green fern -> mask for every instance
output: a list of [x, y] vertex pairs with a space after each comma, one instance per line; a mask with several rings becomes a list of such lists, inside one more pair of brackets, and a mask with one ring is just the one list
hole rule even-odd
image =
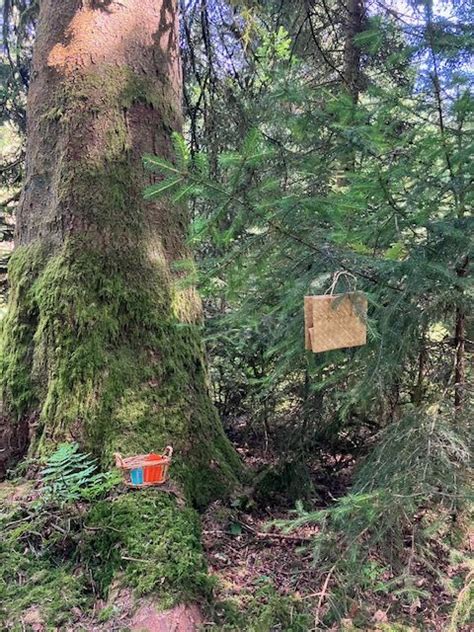
[[65, 504], [81, 500], [92, 500], [105, 495], [115, 485], [119, 482], [120, 478], [116, 472], [99, 472], [97, 462], [89, 454], [80, 453], [78, 443], [62, 443], [48, 459], [45, 468], [41, 471], [42, 489], [42, 495], [45, 500]]

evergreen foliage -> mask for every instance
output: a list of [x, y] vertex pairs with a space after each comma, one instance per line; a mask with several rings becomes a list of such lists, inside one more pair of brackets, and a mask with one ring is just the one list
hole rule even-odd
[[[203, 150], [189, 153], [176, 141], [176, 162], [157, 162], [149, 156], [144, 164], [164, 177], [150, 196], [170, 195], [175, 199], [189, 199], [196, 215], [189, 241], [202, 250], [201, 285], [208, 302], [208, 345], [212, 355], [217, 403], [230, 418], [249, 411], [255, 429], [260, 424], [285, 451], [303, 458], [310, 450], [366, 456], [356, 471], [350, 491], [326, 509], [300, 512], [288, 527], [314, 522], [322, 528], [315, 544], [316, 560], [335, 581], [330, 617], [342, 618], [355, 595], [380, 575], [369, 571], [375, 549], [396, 576], [390, 589], [412, 601], [417, 593], [409, 570], [415, 556], [420, 564], [428, 563], [443, 527], [463, 511], [468, 502], [466, 475], [469, 470], [469, 359], [472, 347], [473, 292], [468, 270], [472, 258], [473, 190], [469, 164], [472, 151], [473, 102], [470, 87], [469, 61], [472, 44], [464, 6], [448, 2], [450, 18], [438, 14], [430, 1], [415, 4], [407, 24], [397, 11], [368, 12], [353, 41], [359, 52], [357, 94], [335, 81], [330, 57], [320, 69], [283, 27], [273, 28], [253, 15], [252, 62], [243, 55], [241, 72], [246, 78], [246, 98], [242, 97], [241, 80], [225, 78], [227, 90], [241, 98], [239, 114], [231, 109], [212, 113], [226, 124], [218, 142], [203, 128]], [[369, 301], [368, 344], [361, 348], [314, 355], [304, 352], [303, 295], [324, 293], [334, 273], [342, 270], [353, 274]], [[407, 554], [406, 540], [411, 530], [412, 554]], [[308, 19], [314, 29], [318, 18], [314, 13]], [[341, 38], [345, 24], [335, 22]], [[232, 129], [238, 142], [228, 139]]]
[[[209, 152], [190, 154], [176, 141], [177, 159], [174, 165], [148, 156], [144, 164], [166, 176], [146, 193], [151, 197], [169, 192], [176, 200], [194, 196], [207, 201], [208, 214], [198, 216], [193, 225], [192, 243], [206, 241], [215, 255], [204, 259], [204, 287], [210, 297], [223, 297], [228, 307], [211, 323], [212, 341], [224, 339], [228, 356], [239, 355], [238, 340], [246, 331], [246, 360], [262, 354], [266, 368], [250, 385], [265, 401], [272, 393], [273, 407], [288, 399], [287, 383], [293, 383], [297, 409], [311, 410], [317, 432], [327, 429], [328, 421], [337, 426], [352, 424], [382, 425], [394, 417], [396, 407], [435, 403], [441, 392], [453, 395], [456, 313], [468, 314], [473, 302], [466, 270], [470, 256], [472, 192], [466, 171], [471, 149], [472, 101], [466, 84], [465, 37], [450, 38], [448, 52], [438, 39], [432, 46], [430, 14], [428, 10], [421, 41], [404, 32], [391, 16], [372, 17], [357, 41], [367, 59], [365, 69], [367, 88], [355, 104], [348, 93], [303, 82], [309, 66], [290, 52], [290, 39], [282, 45], [282, 32], [263, 34], [256, 52], [259, 63], [256, 81], [261, 85], [258, 101], [248, 104], [254, 122], [243, 142], [218, 156], [218, 178], [212, 169]], [[369, 344], [361, 350], [309, 357], [303, 353], [302, 302], [304, 293], [323, 293], [332, 274], [339, 269], [349, 271], [358, 277], [358, 288], [366, 291], [370, 302]], [[389, 59], [381, 54], [395, 41], [399, 46]], [[311, 378], [309, 392], [300, 392], [305, 373]], [[412, 70], [418, 60], [424, 60], [417, 77]], [[447, 54], [450, 68], [439, 68]], [[442, 20], [435, 28], [445, 28]]]

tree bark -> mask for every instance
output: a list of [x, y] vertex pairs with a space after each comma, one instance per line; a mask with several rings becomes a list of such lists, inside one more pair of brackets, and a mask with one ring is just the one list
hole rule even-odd
[[[344, 88], [351, 100], [351, 106], [350, 121], [354, 120], [355, 110], [358, 104], [361, 85], [361, 50], [354, 39], [363, 31], [365, 16], [364, 0], [347, 0], [345, 7], [346, 9], [346, 21], [344, 29], [344, 44], [342, 77], [344, 82]], [[355, 168], [356, 154], [354, 148], [348, 147], [346, 154], [342, 160], [341, 171], [338, 176], [337, 181], [338, 186], [347, 186], [347, 174], [353, 172]]]
[[170, 157], [172, 131], [181, 129], [181, 82], [176, 3], [171, 0], [63, 0], [43, 0], [40, 11], [28, 104], [28, 133], [25, 181], [17, 217], [16, 249], [10, 265], [11, 296], [1, 338], [2, 434], [1, 458], [4, 470], [27, 452], [36, 456], [61, 441], [75, 439], [108, 464], [114, 451], [130, 454], [157, 450], [171, 443], [177, 455], [173, 470], [189, 499], [200, 506], [233, 484], [239, 465], [209, 399], [203, 352], [199, 334], [200, 304], [195, 290], [181, 283], [174, 265], [191, 260], [184, 239], [187, 221], [186, 209], [169, 203], [144, 202], [143, 189], [152, 179], [142, 168], [142, 155], [148, 152]]
[[[175, 447], [171, 472], [188, 503], [198, 507], [227, 493], [236, 481], [241, 464], [224, 433], [209, 397], [200, 329], [201, 310], [198, 295], [175, 271], [176, 264], [192, 265], [185, 239], [187, 212], [173, 203], [143, 201], [143, 189], [153, 178], [142, 169], [142, 154], [152, 153], [171, 158], [171, 133], [181, 128], [181, 81], [176, 4], [175, 0], [41, 0], [28, 105], [28, 130], [25, 180], [18, 211], [15, 249], [9, 268], [11, 287], [9, 304], [0, 339], [1, 385], [0, 456], [3, 472], [25, 455], [40, 456], [62, 441], [75, 440], [110, 467], [114, 451], [129, 455]], [[156, 589], [178, 598], [183, 580], [164, 560], [166, 537], [194, 567], [206, 568], [196, 535], [195, 517], [161, 491], [119, 495], [112, 507], [126, 534], [133, 536], [133, 555], [123, 555], [120, 570], [124, 578], [124, 563], [139, 565], [141, 557], [155, 563], [147, 567], [147, 592], [155, 589], [152, 569], [156, 569]], [[110, 565], [110, 547], [126, 547], [126, 541], [106, 542], [94, 555]], [[192, 573], [187, 584], [198, 586], [200, 572]], [[144, 502], [149, 524], [143, 528]], [[106, 506], [103, 520], [109, 519], [111, 510]], [[186, 594], [200, 592], [186, 587]]]
[[[148, 152], [170, 157], [172, 132], [181, 128], [181, 82], [176, 3], [170, 0], [87, 1], [70, 0], [60, 3], [44, 0], [41, 4], [28, 105], [28, 134], [25, 182], [17, 216], [16, 250], [11, 265], [11, 299], [3, 333], [2, 374], [3, 412], [17, 457], [29, 444], [32, 455], [61, 440], [75, 438], [108, 459], [114, 450], [130, 453], [172, 444], [179, 448], [183, 477], [190, 457], [209, 477], [228, 483], [235, 460], [209, 401], [199, 333], [200, 303], [195, 291], [181, 282], [174, 271], [175, 264], [191, 260], [185, 241], [187, 211], [176, 205], [143, 201], [143, 189], [152, 179], [142, 168], [142, 155]], [[15, 456], [8, 445], [3, 447], [3, 457]], [[31, 421], [28, 436], [16, 437], [25, 432], [25, 421]]]
[[363, 0], [348, 0], [346, 5], [347, 19], [345, 29], [343, 72], [344, 80], [348, 91], [354, 104], [358, 103], [360, 89], [361, 73], [360, 65], [361, 57], [361, 51], [355, 40], [356, 36], [362, 32], [363, 28], [365, 10]]

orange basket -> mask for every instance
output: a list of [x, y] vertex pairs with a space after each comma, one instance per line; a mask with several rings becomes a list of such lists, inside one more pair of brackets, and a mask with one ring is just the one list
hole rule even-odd
[[120, 468], [123, 472], [124, 478], [124, 483], [128, 486], [137, 488], [162, 484], [167, 480], [169, 466], [171, 462], [173, 450], [171, 446], [167, 446], [164, 451], [163, 455], [155, 454], [154, 453], [123, 458], [120, 453], [114, 453], [116, 467]]

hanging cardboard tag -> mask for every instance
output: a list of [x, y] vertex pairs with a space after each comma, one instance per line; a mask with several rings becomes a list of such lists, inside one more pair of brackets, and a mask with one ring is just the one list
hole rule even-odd
[[355, 291], [342, 294], [332, 295], [306, 296], [304, 301], [305, 321], [305, 348], [317, 353], [329, 350], [359, 346], [366, 344], [366, 331], [367, 299], [364, 293]]

